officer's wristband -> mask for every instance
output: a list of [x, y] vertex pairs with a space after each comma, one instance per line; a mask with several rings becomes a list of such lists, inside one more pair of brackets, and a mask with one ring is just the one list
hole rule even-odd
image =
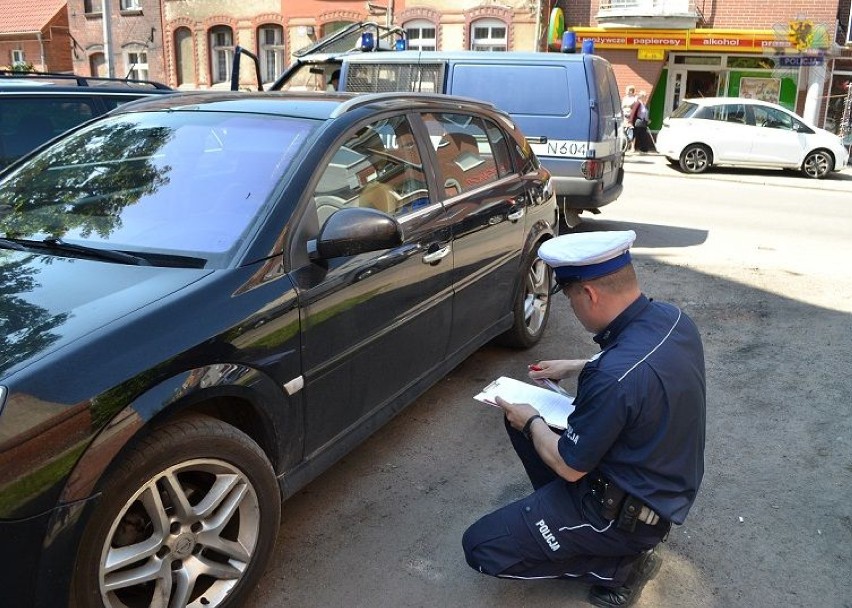
[[535, 414], [528, 419], [525, 424], [522, 430], [522, 433], [527, 439], [532, 440], [532, 425], [536, 419], [540, 419], [544, 420], [543, 416], [539, 414]]

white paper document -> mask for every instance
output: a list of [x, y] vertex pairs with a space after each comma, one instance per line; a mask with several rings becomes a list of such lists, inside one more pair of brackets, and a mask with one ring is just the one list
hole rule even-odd
[[489, 384], [478, 394], [474, 398], [479, 401], [495, 406], [497, 396], [511, 403], [527, 403], [535, 407], [544, 418], [548, 425], [560, 429], [565, 429], [567, 425], [567, 418], [574, 410], [573, 397], [508, 377], [500, 377]]

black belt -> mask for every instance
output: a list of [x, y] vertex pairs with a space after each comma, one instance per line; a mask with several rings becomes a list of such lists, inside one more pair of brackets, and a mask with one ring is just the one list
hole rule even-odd
[[646, 504], [624, 491], [597, 471], [588, 475], [591, 493], [600, 507], [601, 516], [609, 520], [616, 520], [618, 528], [634, 532], [637, 528], [653, 529], [666, 532], [670, 529], [671, 523], [662, 517]]

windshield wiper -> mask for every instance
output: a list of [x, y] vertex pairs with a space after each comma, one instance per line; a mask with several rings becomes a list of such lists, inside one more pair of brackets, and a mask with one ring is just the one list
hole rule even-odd
[[26, 247], [19, 243], [14, 240], [6, 239], [8, 238], [0, 238], [0, 247], [8, 249], [19, 250], [26, 250]]
[[122, 263], [132, 265], [147, 266], [151, 265], [149, 261], [141, 257], [116, 250], [106, 249], [102, 249], [80, 245], [67, 243], [58, 238], [47, 238], [42, 242], [47, 246], [52, 249], [77, 253], [89, 257]]
[[0, 245], [17, 250], [40, 249], [48, 249], [78, 254], [83, 257], [98, 259], [132, 265], [146, 266], [152, 264], [144, 258], [116, 250], [102, 249], [63, 242], [60, 238], [53, 237], [40, 240], [32, 240], [13, 238], [0, 238]]

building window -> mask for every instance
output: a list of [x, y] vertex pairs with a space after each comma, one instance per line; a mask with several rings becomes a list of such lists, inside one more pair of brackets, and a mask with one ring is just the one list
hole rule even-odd
[[507, 38], [507, 28], [505, 23], [496, 19], [482, 19], [472, 23], [471, 28], [471, 40], [470, 49], [476, 51], [508, 51]]
[[178, 85], [196, 85], [196, 79], [194, 55], [192, 35], [189, 28], [183, 27], [175, 30], [175, 64], [177, 67], [177, 81]]
[[11, 51], [11, 65], [14, 66], [17, 64], [22, 64], [26, 63], [24, 52], [23, 50], [15, 49]]
[[225, 26], [218, 26], [210, 29], [210, 48], [211, 74], [213, 83], [220, 83], [229, 81], [231, 76], [231, 72], [234, 49], [232, 28]]
[[826, 129], [840, 136], [846, 146], [852, 148], [852, 71], [840, 71], [836, 69], [832, 77], [831, 87], [827, 103], [825, 120], [824, 124]]
[[258, 30], [258, 43], [260, 51], [259, 55], [261, 72], [263, 82], [272, 82], [283, 72], [284, 62], [283, 28], [278, 25], [263, 25]]
[[142, 11], [141, 0], [120, 0], [120, 10], [125, 11]]
[[347, 27], [353, 23], [355, 23], [351, 21], [335, 21], [326, 23], [321, 26], [321, 33], [320, 37], [324, 37], [330, 34], [338, 31]]
[[147, 52], [144, 50], [139, 50], [135, 51], [127, 51], [125, 54], [125, 64], [127, 67], [127, 78], [138, 80], [148, 80], [149, 74], [147, 58]]
[[102, 0], [84, 0], [84, 14], [98, 14], [102, 13]]
[[106, 63], [104, 54], [101, 52], [94, 53], [89, 56], [89, 61], [90, 75], [93, 77], [104, 77], [108, 76]]
[[428, 21], [424, 20], [415, 20], [405, 24], [405, 28], [408, 46], [410, 50], [430, 51], [437, 51], [436, 30], [435, 25]]

